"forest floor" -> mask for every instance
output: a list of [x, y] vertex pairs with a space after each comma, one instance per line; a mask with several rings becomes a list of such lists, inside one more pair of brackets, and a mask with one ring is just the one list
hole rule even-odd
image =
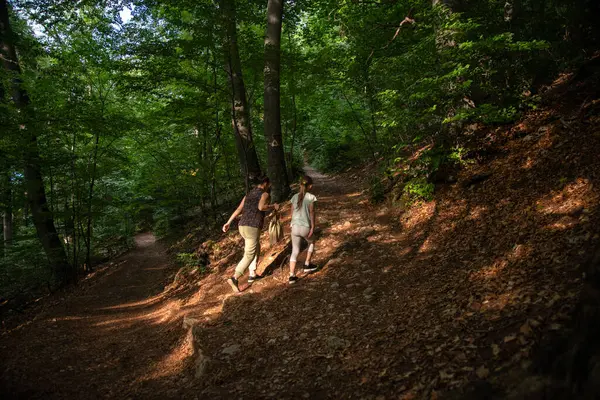
[[[503, 397], [529, 373], [543, 347], [556, 335], [565, 334], [582, 286], [581, 266], [600, 241], [600, 167], [599, 94], [594, 86], [557, 83], [552, 96], [567, 97], [569, 102], [552, 102], [527, 115], [520, 123], [487, 133], [494, 151], [486, 151], [485, 160], [462, 168], [456, 185], [439, 185], [434, 201], [417, 204], [405, 211], [388, 205], [371, 205], [364, 189], [365, 171], [355, 170], [335, 177], [308, 171], [315, 179], [319, 228], [315, 262], [323, 268], [288, 286], [286, 266], [269, 271], [269, 275], [249, 286], [241, 279], [242, 294], [234, 294], [226, 282], [242, 252], [242, 242], [235, 230], [227, 234], [213, 233], [214, 240], [200, 246], [210, 259], [209, 272], [182, 271], [172, 280], [177, 269], [168, 259], [166, 246], [147, 235], [138, 237], [138, 247], [104, 268], [69, 294], [51, 301], [29, 321], [4, 333], [0, 339], [2, 398], [212, 398], [329, 398], [414, 399]], [[285, 245], [266, 251], [261, 271]], [[522, 389], [532, 391], [531, 381]], [[475, 184], [474, 176], [486, 176]]]

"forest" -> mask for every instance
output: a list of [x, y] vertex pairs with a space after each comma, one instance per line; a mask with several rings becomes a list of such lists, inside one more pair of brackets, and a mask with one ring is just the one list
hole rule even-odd
[[[380, 271], [393, 255], [398, 260], [454, 265], [480, 262], [469, 279], [483, 279], [486, 262], [501, 271], [521, 259], [536, 265], [536, 272], [520, 272], [531, 285], [531, 297], [521, 290], [519, 304], [537, 304], [491, 321], [482, 329], [502, 335], [501, 345], [533, 346], [528, 359], [562, 338], [560, 349], [574, 357], [557, 357], [556, 368], [570, 377], [557, 388], [541, 378], [528, 382], [551, 398], [575, 392], [590, 399], [599, 393], [600, 364], [580, 360], [580, 352], [591, 356], [600, 343], [589, 341], [600, 328], [589, 322], [600, 304], [584, 308], [586, 288], [600, 289], [599, 273], [575, 273], [570, 266], [598, 265], [598, 162], [600, 3], [592, 0], [209, 0], [0, 0], [0, 215], [0, 315], [5, 335], [15, 335], [29, 315], [66, 298], [82, 299], [82, 316], [97, 304], [85, 299], [95, 285], [123, 265], [172, 265], [158, 274], [130, 279], [129, 285], [148, 285], [144, 295], [122, 293], [122, 304], [150, 299], [159, 286], [166, 300], [210, 305], [218, 297], [184, 292], [219, 280], [241, 249], [234, 233], [223, 236], [219, 229], [244, 195], [266, 174], [271, 180], [271, 202], [287, 204], [302, 174], [312, 174], [324, 198], [322, 233], [323, 253], [316, 253], [324, 274], [340, 262], [364, 287], [350, 280], [346, 287], [368, 305], [381, 300], [378, 310], [417, 307], [418, 298], [463, 294], [448, 302], [480, 314], [494, 302], [465, 284], [415, 293], [408, 307], [386, 297], [378, 279], [351, 266], [367, 252]], [[330, 334], [323, 339], [330, 354], [296, 364], [339, 363], [338, 374], [323, 384], [285, 387], [283, 366], [255, 354], [238, 365], [260, 365], [275, 378], [271, 392], [250, 385], [246, 398], [447, 398], [497, 398], [527, 398], [523, 392], [497, 392], [511, 380], [505, 377], [488, 387], [468, 386], [497, 372], [478, 358], [457, 373], [430, 361], [435, 381], [415, 382], [426, 374], [389, 362], [413, 355], [385, 355], [385, 363], [367, 364], [366, 347], [376, 349], [380, 339], [370, 338], [364, 349]], [[158, 371], [95, 384], [104, 397], [231, 398], [240, 395], [236, 386], [214, 389], [236, 374], [193, 344], [191, 357], [179, 355], [190, 371], [216, 371], [206, 383], [169, 381]], [[88, 398], [85, 391], [61, 391], [49, 383], [36, 393], [13, 376], [27, 376], [14, 365], [3, 371], [2, 389], [18, 398]], [[229, 357], [245, 350], [247, 343], [220, 343], [209, 328], [189, 328], [182, 306], [168, 316], [167, 332], [183, 324], [195, 335]], [[256, 324], [221, 296], [221, 337], [253, 335], [245, 330]], [[404, 332], [380, 320], [374, 310], [370, 323], [353, 319], [352, 329], [388, 330], [389, 339]], [[255, 307], [270, 316], [271, 281], [264, 280]], [[565, 320], [536, 319], [538, 295]], [[420, 285], [441, 285], [445, 281], [436, 271], [409, 276]], [[489, 337], [481, 342], [490, 356], [498, 361], [505, 352]], [[289, 250], [284, 243], [264, 271], [275, 272]], [[304, 291], [285, 301], [320, 302], [318, 294]], [[173, 355], [186, 346], [174, 336], [162, 342]], [[134, 371], [132, 357], [113, 365], [107, 359], [97, 364]], [[339, 288], [342, 272], [333, 272], [321, 284]], [[438, 342], [418, 351], [454, 355]], [[385, 230], [406, 236], [391, 250]], [[140, 315], [151, 315], [157, 327], [163, 311], [139, 309]], [[292, 335], [293, 323], [283, 317], [277, 326]], [[336, 317], [344, 314], [342, 305], [328, 299]], [[154, 253], [140, 253], [150, 235]], [[517, 337], [500, 321], [516, 322]], [[232, 317], [239, 317], [246, 327], [230, 326]], [[506, 275], [511, 290], [522, 280]], [[434, 243], [434, 233], [455, 241]], [[506, 360], [513, 358], [521, 349], [506, 350]], [[355, 375], [356, 382], [342, 387], [344, 378]], [[468, 203], [463, 214], [451, 211]], [[127, 343], [145, 339], [128, 335]]]

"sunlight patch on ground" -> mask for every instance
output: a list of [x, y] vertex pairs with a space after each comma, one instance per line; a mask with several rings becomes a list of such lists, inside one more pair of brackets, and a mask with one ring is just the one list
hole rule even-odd
[[412, 247], [410, 246], [404, 246], [403, 248], [399, 250], [397, 254], [399, 256], [397, 257], [402, 257], [406, 256], [412, 252]]
[[354, 192], [352, 193], [346, 194], [345, 197], [350, 198], [354, 198], [362, 196], [360, 192]]
[[66, 316], [64, 317], [56, 317], [44, 320], [47, 322], [51, 322], [70, 321], [75, 321], [79, 320], [88, 319], [92, 317], [86, 316], [83, 317], [79, 316]]
[[207, 317], [216, 315], [220, 314], [223, 309], [223, 304], [219, 305], [221, 306], [217, 306], [209, 308], [208, 308], [204, 311], [202, 315]]
[[487, 267], [485, 267], [471, 274], [470, 280], [474, 281], [481, 280], [488, 280], [497, 278], [502, 271], [504, 271], [509, 264], [507, 260], [501, 258], [496, 260], [495, 260], [493, 264]]
[[146, 324], [161, 325], [172, 320], [180, 307], [179, 301], [171, 300], [153, 312], [145, 313], [134, 316], [126, 316], [126, 317], [110, 319], [105, 321], [98, 322], [92, 325], [98, 327], [102, 327], [113, 330], [124, 329], [129, 328], [141, 321], [146, 321]]
[[521, 166], [521, 169], [528, 170], [532, 168], [535, 164], [535, 161], [530, 157], [529, 156]]
[[530, 257], [533, 252], [533, 248], [530, 245], [518, 244], [513, 249], [508, 255], [508, 259], [511, 261], [515, 261], [522, 260], [528, 257]]
[[592, 195], [592, 186], [588, 179], [578, 178], [573, 182], [566, 184], [564, 188], [558, 192], [554, 192], [536, 202], [537, 211], [543, 214], [553, 214], [557, 215], [574, 214], [578, 212], [585, 212], [585, 207], [590, 205], [591, 197], [597, 197]]
[[545, 228], [551, 231], [561, 231], [573, 228], [577, 225], [577, 222], [573, 221], [559, 221], [546, 225]]
[[466, 219], [471, 221], [480, 220], [481, 218], [488, 209], [487, 207], [483, 206], [475, 206], [469, 213]]
[[150, 306], [155, 305], [160, 302], [164, 299], [164, 293], [160, 293], [160, 294], [153, 297], [150, 297], [140, 301], [133, 302], [107, 307], [101, 307], [96, 310], [121, 310], [138, 307]]
[[431, 219], [434, 214], [436, 206], [436, 201], [431, 201], [426, 203], [423, 203], [419, 206], [414, 206], [407, 214], [402, 224], [405, 229], [411, 229], [423, 224], [427, 223]]
[[392, 244], [398, 243], [399, 241], [400, 240], [392, 236], [386, 237], [385, 235], [381, 234], [382, 235], [379, 234], [375, 235], [370, 235], [366, 240], [371, 243]]
[[135, 383], [140, 383], [178, 375], [182, 373], [186, 368], [188, 364], [187, 362], [193, 354], [191, 340], [194, 340], [188, 334], [188, 338], [179, 345], [170, 353], [157, 362], [153, 364], [153, 366], [149, 367], [147, 372], [136, 379]]
[[395, 265], [389, 265], [385, 267], [382, 270], [383, 273], [388, 273], [392, 271], [394, 269]]
[[420, 247], [419, 249], [419, 253], [429, 252], [435, 250], [436, 248], [435, 243], [434, 245], [434, 240], [431, 236], [429, 237], [428, 237]]
[[490, 295], [483, 301], [481, 309], [482, 312], [496, 312], [501, 311], [510, 305], [516, 304], [519, 300], [518, 290], [515, 290], [495, 296]]

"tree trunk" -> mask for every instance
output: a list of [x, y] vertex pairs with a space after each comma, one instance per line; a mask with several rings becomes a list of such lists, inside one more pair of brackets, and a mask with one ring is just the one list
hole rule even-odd
[[237, 38], [235, 0], [221, 0], [221, 4], [223, 20], [226, 32], [226, 42], [224, 46], [226, 58], [226, 68], [231, 86], [232, 98], [232, 123], [242, 172], [248, 181], [254, 181], [262, 174], [258, 158], [254, 144], [244, 82], [243, 78]]
[[288, 30], [288, 37], [290, 45], [291, 54], [290, 67], [290, 91], [291, 97], [292, 117], [292, 121], [290, 145], [290, 149], [288, 161], [289, 176], [288, 176], [290, 183], [294, 178], [294, 149], [295, 139], [297, 128], [297, 118], [296, 95], [295, 65], [295, 51], [293, 43], [293, 39], [290, 30]]
[[[92, 173], [88, 196], [87, 221], [86, 238], [86, 242], [87, 246], [86, 251], [86, 271], [90, 273], [93, 269], [91, 263], [91, 251], [92, 229], [93, 196], [94, 192], [94, 188], [96, 180], [97, 164], [97, 160], [99, 143], [100, 135], [97, 129], [95, 135], [94, 149], [92, 163]], [[104, 113], [104, 105], [103, 109], [102, 113]]]
[[264, 95], [264, 126], [268, 152], [268, 170], [272, 185], [272, 196], [274, 201], [278, 202], [284, 200], [290, 192], [281, 131], [280, 98], [280, 49], [283, 7], [283, 0], [268, 0], [267, 11], [267, 28], [265, 40]]
[[369, 110], [371, 119], [371, 133], [372, 139], [375, 144], [377, 143], [377, 127], [375, 115], [376, 113], [375, 101], [375, 97], [372, 82], [370, 75], [370, 67], [371, 61], [370, 57], [364, 64], [363, 72], [365, 85], [365, 89], [367, 97]]
[[[68, 283], [73, 281], [75, 277], [67, 259], [66, 254], [58, 236], [52, 215], [48, 207], [41, 169], [39, 149], [37, 142], [37, 135], [23, 124], [21, 126], [26, 140], [24, 154], [25, 167], [24, 176], [26, 190], [29, 204], [38, 236], [42, 244], [49, 262], [57, 277], [61, 283]], [[8, 5], [6, 0], [0, 0], [0, 47], [3, 65], [9, 74], [13, 74], [11, 93], [13, 102], [23, 115], [26, 111], [29, 103], [29, 98], [21, 86], [20, 75], [21, 71], [13, 41], [13, 33], [10, 26]]]
[[3, 201], [4, 205], [3, 216], [3, 247], [6, 255], [8, 249], [12, 246], [13, 234], [13, 224], [12, 201], [12, 197], [11, 182], [10, 173], [11, 172], [7, 171], [4, 176], [5, 180], [3, 190]]
[[[76, 179], [76, 157], [75, 153], [76, 145], [76, 134], [73, 130], [73, 140], [71, 146], [70, 164], [71, 170], [71, 194], [70, 198], [71, 210], [70, 218], [65, 220], [65, 230], [66, 236], [72, 238], [72, 262], [75, 269], [79, 269], [79, 237], [76, 229], [78, 210], [76, 203], [77, 196]], [[65, 210], [67, 210], [68, 206], [65, 206]]]

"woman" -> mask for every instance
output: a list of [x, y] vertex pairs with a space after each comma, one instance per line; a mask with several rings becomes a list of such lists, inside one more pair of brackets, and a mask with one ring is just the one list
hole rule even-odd
[[316, 271], [319, 268], [309, 262], [314, 252], [314, 229], [316, 221], [315, 210], [315, 203], [318, 199], [310, 191], [313, 185], [313, 181], [311, 177], [305, 175], [300, 181], [300, 186], [299, 193], [295, 194], [291, 199], [292, 209], [292, 216], [291, 223], [292, 229], [291, 233], [292, 237], [292, 253], [290, 259], [290, 269], [289, 284], [295, 283], [298, 279], [295, 274], [297, 257], [300, 252], [300, 248], [303, 238], [307, 241], [309, 245], [305, 263], [304, 272], [308, 273]]
[[234, 275], [227, 280], [230, 285], [235, 292], [240, 292], [238, 281], [239, 277], [243, 275], [246, 269], [250, 268], [250, 274], [247, 283], [251, 283], [260, 278], [256, 273], [260, 249], [260, 233], [263, 226], [266, 211], [280, 209], [278, 204], [269, 205], [270, 199], [269, 191], [271, 187], [269, 177], [264, 177], [257, 186], [250, 191], [243, 199], [222, 229], [224, 233], [229, 230], [231, 222], [239, 215], [242, 214], [239, 224], [239, 231], [244, 240], [244, 256], [237, 266]]

